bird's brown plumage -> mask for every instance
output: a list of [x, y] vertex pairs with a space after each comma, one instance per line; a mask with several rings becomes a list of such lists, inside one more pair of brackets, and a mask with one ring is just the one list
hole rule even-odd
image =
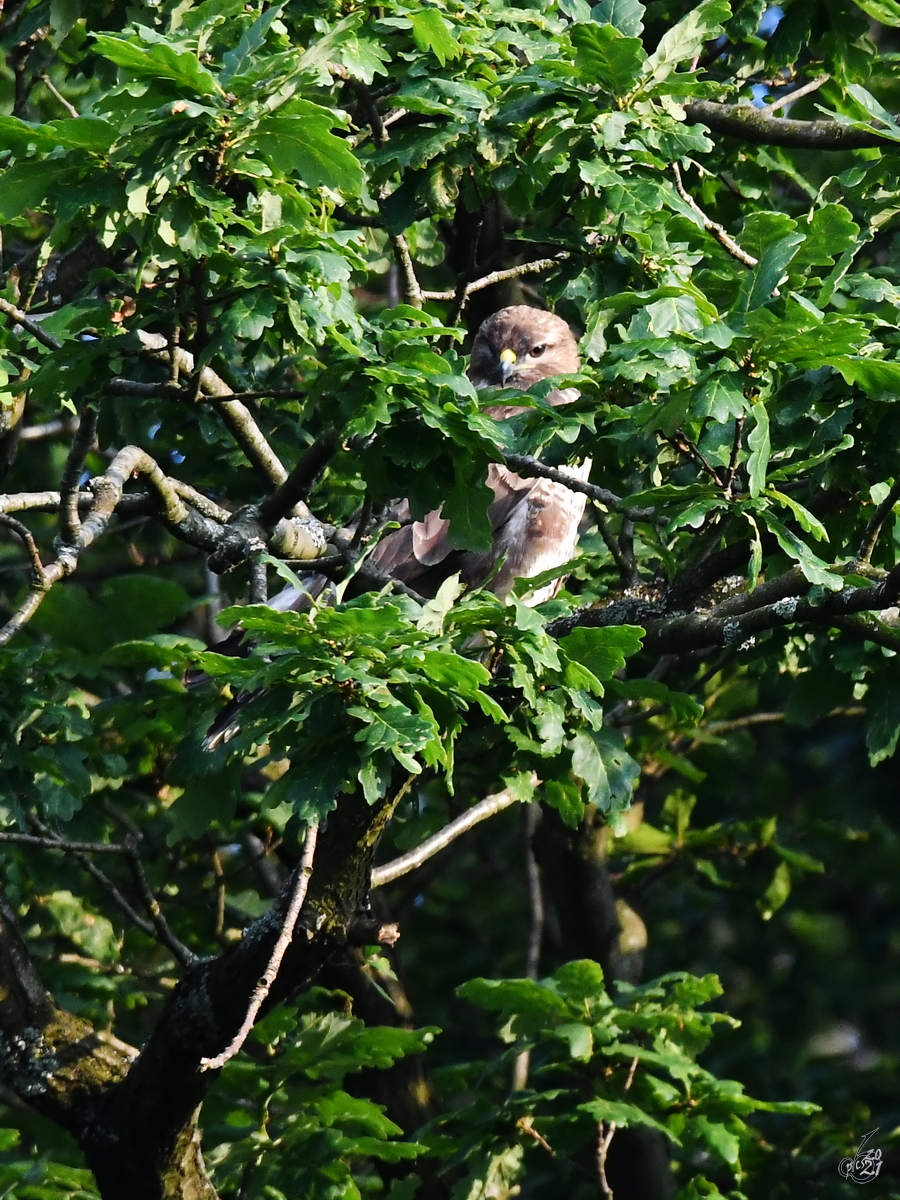
[[[493, 534], [491, 549], [485, 553], [456, 550], [449, 544], [449, 524], [438, 509], [384, 537], [373, 553], [373, 560], [385, 571], [426, 595], [433, 595], [443, 581], [458, 571], [464, 584], [471, 587], [485, 584], [500, 597], [508, 595], [516, 578], [534, 576], [567, 562], [574, 552], [586, 498], [550, 480], [524, 478], [500, 464], [491, 464], [486, 482], [495, 495], [488, 512]], [[482, 323], [474, 341], [468, 375], [476, 387], [501, 386], [525, 389], [544, 378], [577, 372], [579, 364], [578, 346], [566, 321], [550, 313], [524, 306], [511, 306], [498, 311]], [[527, 411], [523, 406], [495, 405], [484, 411], [500, 420]], [[551, 392], [548, 398], [553, 405], [569, 403], [578, 396], [572, 388]], [[558, 580], [531, 594], [532, 605], [555, 594], [562, 582]], [[568, 470], [576, 479], [586, 479], [591, 465], [588, 461]], [[397, 519], [409, 519], [408, 507], [400, 506]]]

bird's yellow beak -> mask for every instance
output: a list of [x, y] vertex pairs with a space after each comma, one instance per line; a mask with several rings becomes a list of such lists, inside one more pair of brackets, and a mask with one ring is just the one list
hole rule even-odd
[[510, 348], [504, 348], [499, 355], [501, 379], [504, 384], [513, 370], [517, 362], [517, 356], [514, 350]]

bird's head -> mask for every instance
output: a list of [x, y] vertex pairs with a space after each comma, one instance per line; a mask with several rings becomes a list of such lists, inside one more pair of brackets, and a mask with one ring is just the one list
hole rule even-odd
[[468, 375], [476, 387], [498, 386], [525, 389], [540, 380], [556, 375], [578, 372], [579, 366], [578, 347], [571, 330], [565, 321], [551, 313], [525, 306], [510, 306], [495, 313], [482, 323], [474, 340]]

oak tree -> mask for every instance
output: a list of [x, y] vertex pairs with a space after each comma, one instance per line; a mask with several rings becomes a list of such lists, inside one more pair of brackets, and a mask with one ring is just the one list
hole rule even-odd
[[[897, 0], [652, 0], [441, 0], [155, 0], [8, 0], [2, 15], [0, 391], [0, 842], [0, 1185], [15, 1197], [582, 1198], [845, 1195], [838, 1165], [870, 1129], [895, 1127], [897, 902], [894, 750], [900, 735], [898, 319]], [[433, 596], [392, 577], [372, 553], [407, 497], [412, 520], [441, 506], [456, 548], [489, 549], [489, 464], [562, 484], [587, 500], [577, 558], [503, 597], [449, 577]], [[486, 315], [513, 302], [556, 311], [581, 337], [581, 370], [515, 392], [516, 416], [497, 422], [465, 373], [472, 334]], [[228, 739], [204, 740], [229, 697], [240, 706]], [[285, 584], [308, 594], [293, 610], [266, 603]], [[532, 593], [557, 578], [566, 584], [539, 604]], [[571, 404], [547, 402], [557, 387], [575, 388]]]

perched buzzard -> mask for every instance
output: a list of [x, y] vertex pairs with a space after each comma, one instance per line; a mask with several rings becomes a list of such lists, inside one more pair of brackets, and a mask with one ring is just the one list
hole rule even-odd
[[[474, 588], [486, 583], [495, 594], [506, 597], [518, 577], [533, 577], [564, 563], [573, 556], [586, 498], [550, 480], [524, 478], [502, 465], [491, 464], [486, 482], [495, 495], [488, 512], [493, 534], [491, 550], [483, 553], [453, 549], [449, 540], [449, 524], [438, 509], [384, 537], [371, 557], [384, 571], [426, 595], [434, 595], [441, 583], [458, 571], [464, 584]], [[498, 386], [524, 389], [549, 376], [574, 373], [579, 369], [578, 346], [567, 323], [553, 314], [525, 306], [508, 306], [484, 320], [475, 338], [468, 375], [476, 387]], [[521, 406], [495, 405], [484, 411], [500, 420], [528, 411]], [[529, 603], [536, 604], [554, 595], [563, 581], [557, 580], [533, 593]], [[555, 405], [571, 402], [578, 395], [572, 388], [550, 393], [549, 402]], [[589, 460], [570, 470], [574, 478], [586, 480], [591, 465]], [[409, 520], [409, 508], [404, 500], [395, 511], [397, 518]]]
[[[567, 562], [573, 555], [586, 498], [546, 479], [525, 479], [502, 465], [490, 465], [487, 482], [495, 496], [488, 513], [494, 535], [490, 551], [483, 553], [455, 550], [448, 541], [449, 523], [437, 510], [388, 534], [376, 547], [371, 557], [384, 571], [426, 595], [434, 595], [442, 582], [458, 571], [467, 587], [487, 584], [497, 595], [507, 596], [516, 578], [534, 576]], [[524, 389], [546, 377], [577, 372], [579, 365], [577, 344], [567, 323], [555, 315], [525, 306], [504, 307], [482, 323], [474, 341], [469, 376], [476, 387], [501, 386]], [[224, 707], [209, 730], [203, 745], [211, 751], [239, 732], [239, 713], [259, 692], [242, 692]], [[305, 609], [328, 583], [322, 575], [306, 577], [306, 590], [287, 588], [268, 603], [281, 610]], [[215, 648], [218, 653], [248, 654], [240, 628]], [[528, 411], [523, 406], [495, 405], [484, 411], [499, 420]], [[554, 595], [563, 582], [558, 579], [531, 594], [529, 603], [535, 604]], [[578, 394], [572, 389], [551, 392], [549, 402], [555, 405], [571, 402]], [[586, 479], [592, 463], [588, 460], [568, 472], [575, 478]], [[404, 500], [395, 508], [396, 519], [409, 520], [408, 504]], [[206, 678], [198, 671], [189, 681], [192, 686]]]

